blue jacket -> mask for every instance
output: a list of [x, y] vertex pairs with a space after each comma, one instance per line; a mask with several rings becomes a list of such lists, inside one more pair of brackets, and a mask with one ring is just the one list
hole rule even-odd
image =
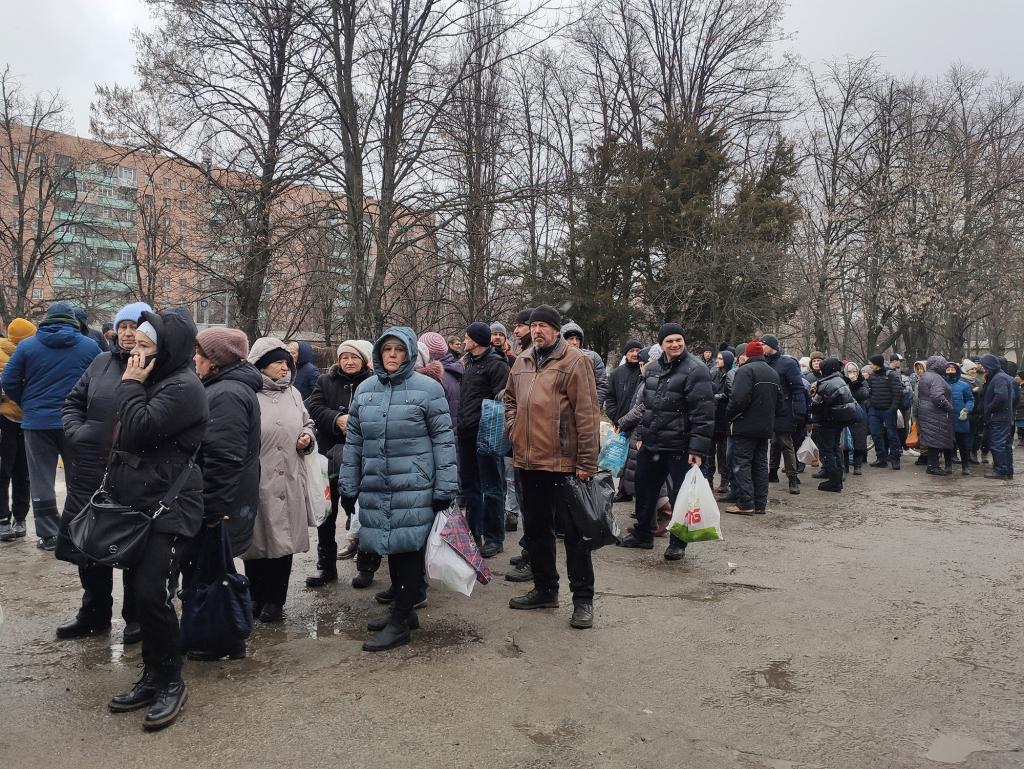
[[[951, 380], [951, 393], [952, 411], [951, 415], [954, 432], [959, 433], [971, 433], [971, 414], [974, 410], [975, 404], [971, 387], [968, 383], [961, 380], [958, 372], [955, 380]], [[968, 418], [962, 422], [959, 418], [960, 412], [966, 408], [968, 412]]]
[[63, 323], [43, 321], [35, 335], [20, 343], [3, 371], [2, 386], [9, 398], [20, 405], [24, 413], [22, 427], [29, 430], [63, 430], [62, 408], [66, 398], [94, 358], [101, 353], [96, 342], [81, 333], [79, 328]]
[[296, 362], [296, 370], [293, 385], [299, 392], [303, 400], [311, 395], [314, 387], [319, 379], [321, 372], [313, 361], [313, 348], [308, 342], [300, 341], [298, 345], [298, 358]]
[[778, 375], [783, 397], [782, 413], [776, 416], [774, 427], [775, 433], [791, 433], [804, 426], [807, 416], [808, 397], [805, 381], [801, 373], [799, 362], [794, 358], [777, 352], [771, 356], [766, 356], [766, 362]]
[[[443, 388], [437, 381], [416, 372], [417, 342], [413, 329], [399, 327], [388, 330], [373, 346], [373, 361], [375, 374], [360, 384], [350, 405], [348, 426], [339, 481], [340, 496], [347, 499], [358, 498], [360, 506], [360, 548], [383, 555], [416, 551], [424, 547], [435, 516], [433, 503], [449, 503], [458, 494], [458, 478], [454, 437], [448, 404]], [[380, 351], [383, 341], [390, 337], [398, 338], [407, 349], [407, 359], [394, 375], [385, 372]]]
[[1014, 392], [1016, 388], [1013, 381], [1007, 373], [1003, 371], [998, 359], [992, 354], [982, 356], [980, 363], [985, 372], [986, 376], [982, 408], [982, 416], [987, 424], [1009, 424], [1013, 422], [1014, 416]]

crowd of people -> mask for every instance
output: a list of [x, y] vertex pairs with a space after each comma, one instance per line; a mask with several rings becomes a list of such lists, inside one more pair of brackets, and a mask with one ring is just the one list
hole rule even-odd
[[[315, 366], [311, 345], [264, 336], [251, 344], [243, 332], [225, 327], [198, 331], [187, 310], [129, 303], [101, 333], [90, 328], [82, 311], [57, 301], [37, 326], [23, 317], [11, 321], [0, 344], [3, 396], [0, 402], [0, 542], [26, 537], [30, 503], [39, 548], [77, 566], [83, 594], [77, 615], [55, 630], [62, 640], [109, 632], [113, 608], [113, 569], [89, 560], [68, 544], [67, 526], [99, 490], [139, 510], [159, 510], [138, 563], [122, 571], [124, 644], [142, 643], [143, 676], [108, 704], [114, 713], [146, 708], [144, 727], [153, 731], [174, 722], [187, 698], [182, 662], [243, 658], [244, 640], [184, 649], [173, 598], [201, 578], [203, 556], [219, 541], [243, 562], [255, 617], [262, 623], [284, 622], [294, 556], [309, 549], [310, 486], [307, 457], [325, 456], [332, 513], [316, 529], [316, 568], [304, 581], [313, 590], [338, 581], [338, 560], [356, 559], [352, 588], [368, 589], [386, 556], [389, 584], [374, 597], [389, 610], [368, 623], [367, 652], [383, 651], [409, 642], [427, 598], [425, 548], [436, 514], [461, 503], [481, 556], [492, 559], [504, 551], [506, 535], [523, 529], [506, 580], [533, 585], [508, 603], [515, 610], [559, 607], [556, 540], [564, 541], [573, 629], [592, 628], [595, 578], [591, 548], [559, 503], [559, 489], [571, 475], [585, 482], [598, 472], [603, 418], [628, 439], [629, 456], [618, 480], [617, 502], [633, 502], [633, 523], [620, 546], [650, 550], [658, 537], [669, 537], [664, 559], [680, 561], [688, 545], [667, 531], [676, 495], [688, 470], [696, 465], [713, 485], [726, 514], [766, 515], [769, 487], [784, 472], [789, 493], [798, 495], [809, 464], [822, 492], [842, 492], [848, 474], [861, 475], [873, 441], [876, 468], [899, 470], [906, 446], [932, 476], [970, 475], [972, 466], [992, 462], [986, 479], [1012, 479], [1014, 430], [1024, 443], [1023, 377], [1013, 364], [991, 355], [954, 362], [936, 354], [905, 373], [901, 355], [873, 355], [865, 365], [815, 352], [804, 358], [785, 355], [778, 338], [768, 333], [741, 345], [689, 351], [681, 325], [666, 322], [651, 345], [630, 339], [610, 373], [602, 356], [587, 348], [584, 330], [547, 304], [521, 310], [512, 324], [473, 322], [458, 336], [390, 327], [376, 341], [345, 340], [326, 373]], [[477, 451], [478, 441], [500, 405], [510, 448], [505, 457]], [[62, 512], [55, 493], [58, 460], [62, 460], [67, 491]]]

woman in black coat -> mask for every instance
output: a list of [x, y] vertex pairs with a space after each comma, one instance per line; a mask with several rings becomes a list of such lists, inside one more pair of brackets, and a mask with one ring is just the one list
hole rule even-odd
[[[867, 413], [870, 397], [870, 387], [859, 366], [853, 362], [848, 362], [845, 367], [845, 374], [852, 394], [863, 410], [865, 417], [848, 426], [851, 431], [853, 475], [861, 475], [861, 468], [867, 457]], [[843, 450], [844, 464], [849, 468], [848, 453]]]
[[191, 366], [197, 329], [185, 310], [165, 310], [158, 315], [145, 311], [139, 320], [134, 349], [116, 392], [119, 426], [107, 485], [112, 499], [141, 511], [157, 511], [161, 500], [182, 473], [186, 481], [174, 502], [154, 520], [141, 560], [131, 569], [142, 639], [143, 675], [131, 690], [115, 696], [108, 705], [112, 712], [124, 712], [150, 706], [143, 723], [145, 730], [160, 729], [175, 721], [188, 694], [181, 676], [182, 659], [178, 619], [172, 603], [183, 545], [197, 534], [203, 521], [203, 486], [201, 468], [193, 462], [204, 437], [209, 414], [205, 390]]
[[[115, 391], [121, 380], [129, 356], [135, 345], [136, 322], [141, 312], [151, 309], [146, 303], [133, 303], [122, 308], [115, 317], [115, 333], [110, 349], [95, 358], [69, 394], [62, 409], [63, 428], [74, 458], [66, 473], [67, 493], [60, 527], [63, 533], [72, 518], [80, 512], [100, 485], [108, 462], [113, 441], [117, 406]], [[113, 568], [74, 557], [78, 552], [61, 546], [56, 553], [59, 558], [76, 563], [83, 591], [81, 607], [75, 618], [57, 628], [57, 637], [63, 639], [79, 637], [105, 631], [110, 628], [113, 602]], [[137, 622], [130, 572], [122, 571], [123, 591], [122, 616], [125, 622], [123, 644], [128, 645], [141, 641], [141, 631]]]
[[[332, 513], [317, 530], [317, 571], [306, 580], [307, 587], [319, 587], [337, 580], [337, 564], [338, 548], [336, 540], [337, 517], [339, 504], [337, 481], [347, 430], [349, 408], [357, 387], [372, 374], [369, 357], [373, 346], [358, 340], [346, 340], [337, 349], [337, 363], [318, 379], [306, 403], [310, 416], [314, 421], [318, 450], [329, 459], [328, 470], [330, 481]], [[357, 575], [353, 581], [353, 587], [367, 588], [380, 564], [380, 557], [374, 553], [358, 551], [358, 544], [354, 541], [342, 552], [344, 558], [357, 557]]]
[[[209, 421], [199, 457], [204, 487], [204, 526], [189, 548], [183, 568], [183, 585], [190, 584], [197, 571], [202, 575], [204, 555], [219, 551], [221, 544], [220, 525], [227, 525], [232, 556], [238, 557], [248, 549], [251, 543], [259, 496], [261, 432], [260, 409], [256, 395], [263, 385], [261, 373], [245, 359], [249, 350], [247, 336], [241, 330], [217, 327], [204, 330], [197, 336], [194, 359], [197, 374], [205, 387], [209, 411]], [[227, 657], [238, 660], [245, 656], [245, 641], [238, 641], [227, 648], [187, 649], [189, 659], [197, 661], [213, 661]]]

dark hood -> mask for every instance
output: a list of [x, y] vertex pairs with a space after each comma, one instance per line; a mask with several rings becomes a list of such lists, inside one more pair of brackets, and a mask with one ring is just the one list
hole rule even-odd
[[157, 346], [156, 364], [148, 381], [159, 381], [183, 368], [189, 367], [193, 358], [197, 329], [189, 314], [181, 308], [174, 308], [155, 313], [143, 312], [141, 318], [153, 325], [158, 335]]
[[303, 341], [297, 342], [298, 352], [296, 366], [300, 368], [305, 365], [313, 362], [314, 356], [314, 351], [312, 346], [309, 342]]
[[925, 366], [926, 370], [937, 374], [942, 377], [945, 377], [945, 369], [947, 365], [946, 359], [940, 355], [935, 355], [928, 358]]
[[731, 351], [727, 350], [721, 350], [719, 354], [723, 357], [723, 360], [725, 364], [724, 370], [729, 371], [733, 367], [735, 359], [734, 355]]
[[264, 382], [261, 374], [249, 361], [241, 360], [236, 363], [218, 371], [215, 375], [203, 381], [205, 387], [221, 381], [234, 381], [239, 382], [258, 393], [262, 388]]
[[984, 370], [987, 377], [993, 377], [997, 372], [1003, 370], [997, 357], [991, 354], [986, 354], [981, 357], [980, 364]]
[[78, 328], [62, 322], [49, 323], [45, 321], [40, 324], [35, 336], [42, 344], [52, 349], [68, 348], [77, 344], [82, 335]]

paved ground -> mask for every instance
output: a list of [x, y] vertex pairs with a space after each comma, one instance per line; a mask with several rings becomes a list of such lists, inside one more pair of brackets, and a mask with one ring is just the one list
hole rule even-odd
[[[378, 613], [370, 591], [356, 592], [344, 582], [323, 591], [306, 590], [302, 581], [312, 566], [309, 554], [298, 559], [284, 626], [256, 628], [246, 661], [186, 665], [190, 699], [178, 725], [152, 736], [141, 732], [141, 714], [109, 715], [105, 702], [136, 679], [139, 647], [121, 647], [119, 623], [109, 637], [58, 643], [52, 628], [72, 615], [79, 595], [76, 574], [24, 541], [0, 548], [0, 722], [0, 766], [12, 769], [118, 767], [492, 767], [498, 769], [662, 767], [753, 769], [1024, 766], [1024, 556], [1023, 483], [934, 478], [906, 465], [902, 472], [869, 470], [840, 497], [808, 490], [797, 499], [772, 486], [771, 514], [765, 519], [726, 518], [724, 542], [692, 546], [683, 563], [670, 564], [654, 553], [607, 548], [597, 553], [597, 627], [584, 633], [568, 628], [569, 596], [558, 611], [510, 612], [506, 604], [517, 588], [499, 578], [470, 598], [433, 591], [413, 645], [381, 656], [361, 653], [365, 619]], [[509, 552], [493, 561], [497, 572], [506, 571]]]

